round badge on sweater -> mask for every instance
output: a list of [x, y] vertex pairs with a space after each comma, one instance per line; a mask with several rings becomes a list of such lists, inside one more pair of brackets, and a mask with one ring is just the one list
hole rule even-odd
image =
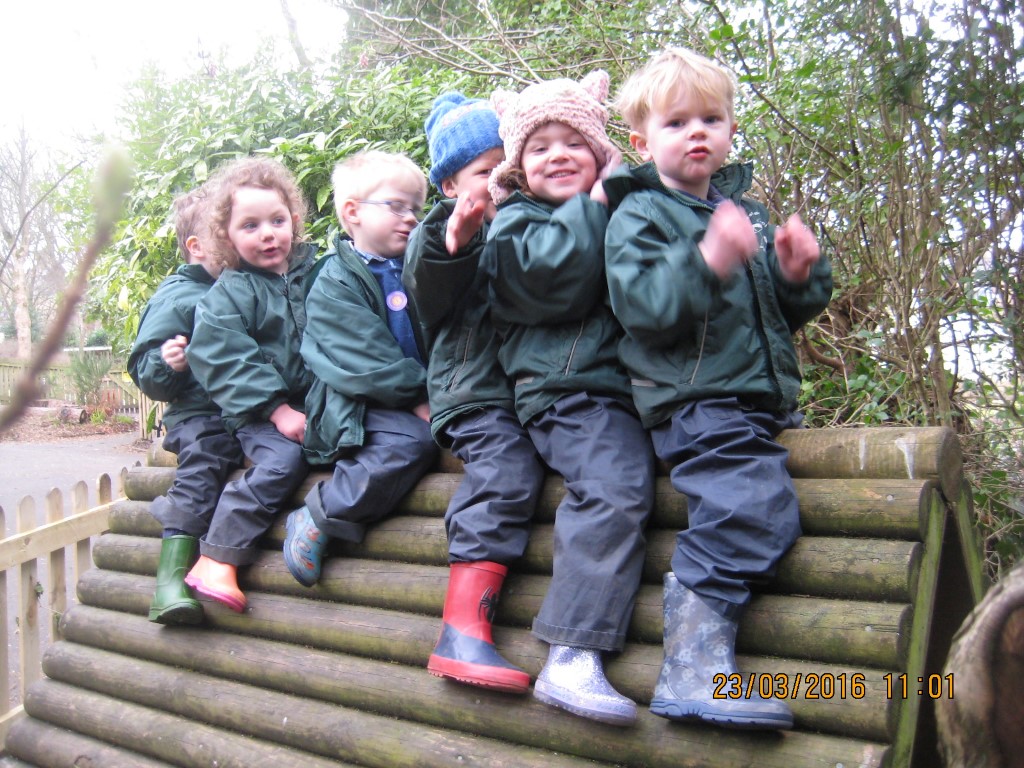
[[386, 302], [389, 309], [393, 311], [400, 311], [405, 309], [408, 303], [407, 295], [401, 291], [395, 291], [388, 294], [386, 298]]

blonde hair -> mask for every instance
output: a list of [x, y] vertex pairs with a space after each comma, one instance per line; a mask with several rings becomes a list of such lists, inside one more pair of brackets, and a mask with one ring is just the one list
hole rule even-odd
[[218, 167], [208, 183], [215, 190], [209, 194], [209, 225], [211, 237], [213, 261], [224, 268], [236, 269], [240, 258], [227, 234], [236, 190], [245, 187], [271, 190], [277, 192], [293, 218], [293, 252], [296, 245], [304, 240], [304, 221], [307, 215], [307, 204], [293, 174], [279, 161], [266, 157], [250, 157], [239, 159]]
[[207, 194], [208, 190], [205, 185], [178, 196], [173, 202], [173, 219], [178, 250], [186, 263], [191, 263], [191, 255], [186, 244], [188, 239], [193, 236], [200, 237], [209, 228], [206, 219], [208, 201]]
[[427, 179], [422, 169], [406, 155], [376, 150], [367, 150], [355, 154], [338, 163], [332, 173], [332, 183], [335, 207], [340, 226], [344, 229], [342, 207], [345, 201], [364, 199], [384, 184], [393, 183], [403, 187], [407, 186], [414, 189], [420, 206], [425, 202], [427, 191]]
[[730, 72], [714, 61], [685, 48], [675, 47], [666, 49], [652, 58], [639, 70], [633, 73], [622, 86], [613, 104], [631, 130], [640, 130], [652, 110], [662, 110], [677, 96], [683, 95], [708, 105], [724, 105], [731, 121], [734, 115], [735, 80]]

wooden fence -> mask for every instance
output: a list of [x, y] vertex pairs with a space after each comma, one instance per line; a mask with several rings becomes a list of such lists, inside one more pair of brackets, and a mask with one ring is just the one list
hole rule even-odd
[[[140, 438], [151, 439], [161, 434], [159, 427], [164, 404], [148, 399], [137, 387], [125, 371], [113, 368], [101, 382], [99, 396], [101, 403], [116, 413], [133, 415], [137, 418]], [[78, 398], [72, 375], [69, 366], [60, 365], [47, 368], [39, 379], [40, 400], [45, 400], [75, 403]], [[22, 376], [27, 366], [23, 361], [0, 360], [0, 405], [10, 403], [15, 384]]]
[[[59, 638], [59, 621], [69, 605], [77, 602], [75, 588], [80, 576], [92, 566], [91, 538], [107, 530], [110, 504], [122, 496], [123, 481], [128, 469], [123, 469], [114, 478], [104, 473], [96, 482], [97, 501], [90, 507], [88, 485], [82, 480], [73, 486], [65, 499], [60, 490], [54, 489], [45, 497], [45, 524], [38, 525], [36, 503], [32, 497], [22, 498], [12, 516], [14, 533], [0, 540], [0, 699], [0, 744], [4, 743], [10, 726], [23, 715], [22, 701], [27, 686], [40, 678], [42, 653], [49, 644]], [[0, 506], [0, 533], [7, 532], [7, 518]]]
[[[125, 371], [113, 368], [100, 383], [99, 400], [104, 405], [119, 413], [140, 413], [140, 392]], [[48, 367], [39, 378], [40, 400], [52, 400], [64, 402], [77, 403], [78, 395], [70, 367], [65, 364]], [[0, 404], [10, 402], [15, 383], [20, 379], [28, 365], [21, 361], [0, 361]]]

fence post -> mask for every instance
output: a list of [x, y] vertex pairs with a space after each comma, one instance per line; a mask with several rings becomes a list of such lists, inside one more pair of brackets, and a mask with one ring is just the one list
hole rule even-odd
[[[91, 567], [91, 540], [87, 538], [77, 542], [72, 565], [72, 584], [77, 584], [83, 573]], [[72, 486], [71, 492], [72, 514], [83, 512], [89, 508], [88, 497], [88, 485], [83, 481], [79, 481]]]
[[[48, 606], [50, 614], [50, 633], [51, 641], [58, 640], [60, 633], [60, 620], [67, 608], [66, 553], [65, 547], [61, 546], [50, 553], [48, 565], [49, 579], [49, 595]], [[58, 523], [65, 515], [65, 506], [63, 496], [59, 490], [53, 489], [46, 495], [47, 509], [47, 523]]]
[[[37, 589], [39, 585], [37, 561], [33, 559], [21, 564], [19, 590], [20, 595], [19, 622], [21, 637], [21, 697], [23, 701], [28, 685], [40, 678], [40, 640], [38, 610], [39, 596]], [[17, 515], [19, 532], [26, 533], [36, 528], [35, 502], [32, 497], [26, 496], [19, 502]]]
[[[8, 608], [8, 586], [7, 569], [0, 570], [0, 625], [0, 715], [6, 715], [10, 710], [11, 701], [10, 696], [10, 671], [9, 664], [10, 660], [8, 645], [10, 640], [8, 628], [10, 616]], [[7, 533], [5, 512], [0, 505], [0, 534], [6, 537]]]

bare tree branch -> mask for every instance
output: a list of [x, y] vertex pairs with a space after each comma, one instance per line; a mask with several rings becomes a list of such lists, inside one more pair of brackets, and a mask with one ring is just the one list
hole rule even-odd
[[12, 234], [4, 233], [5, 240], [9, 237], [8, 249], [0, 266], [0, 275], [5, 270], [14, 252], [21, 235], [32, 214], [60, 185], [66, 179], [85, 162], [83, 159], [70, 168], [37, 199], [21, 219], [18, 229]]
[[300, 66], [305, 69], [309, 69], [312, 65], [312, 61], [308, 57], [305, 51], [298, 34], [298, 28], [297, 23], [291, 11], [287, 0], [280, 0], [280, 5], [288, 30], [288, 38], [292, 48], [296, 55]]
[[87, 286], [89, 273], [98, 256], [110, 241], [125, 196], [131, 184], [131, 175], [127, 158], [117, 153], [110, 153], [97, 173], [96, 214], [95, 231], [83, 254], [74, 278], [66, 291], [60, 308], [45, 337], [22, 376], [15, 384], [10, 405], [0, 412], [0, 434], [15, 423], [38, 393], [38, 377], [45, 370], [53, 356], [59, 351], [76, 307], [84, 295]]

